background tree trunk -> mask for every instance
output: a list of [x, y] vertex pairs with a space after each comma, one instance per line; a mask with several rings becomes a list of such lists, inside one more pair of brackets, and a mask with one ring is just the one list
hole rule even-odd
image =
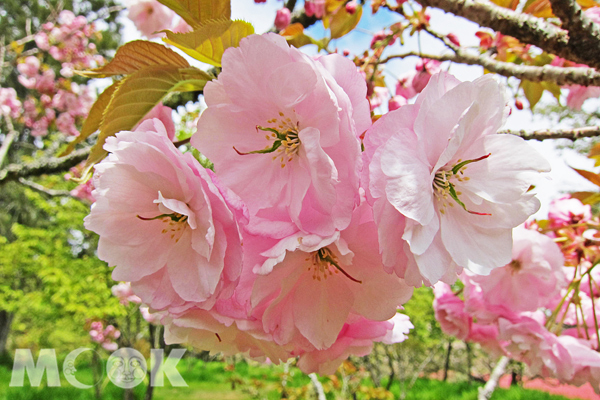
[[4, 310], [0, 310], [0, 356], [3, 356], [7, 352], [7, 348], [6, 348], [8, 336], [10, 331], [10, 327], [14, 316], [14, 314]]

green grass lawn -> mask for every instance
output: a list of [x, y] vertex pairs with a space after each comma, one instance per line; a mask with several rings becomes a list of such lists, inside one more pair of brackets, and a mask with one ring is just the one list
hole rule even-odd
[[[254, 363], [241, 362], [233, 365], [222, 362], [206, 362], [192, 358], [185, 358], [178, 363], [178, 370], [189, 387], [172, 387], [166, 378], [164, 387], [154, 387], [154, 400], [242, 400], [261, 399], [276, 400], [281, 398], [280, 391], [283, 366], [267, 366]], [[24, 388], [9, 387], [11, 368], [6, 366], [0, 366], [0, 400], [95, 400], [93, 388], [84, 390], [71, 387], [61, 374], [62, 387], [30, 387], [26, 375]], [[443, 382], [435, 380], [419, 379], [406, 396], [406, 400], [476, 400], [478, 384], [471, 385], [467, 382]], [[508, 389], [497, 389], [491, 400], [566, 400], [566, 398], [534, 390], [529, 390], [518, 387]], [[306, 392], [311, 390], [309, 378], [295, 368], [290, 368], [287, 387], [301, 393], [302, 387]], [[121, 400], [124, 396], [123, 390], [117, 387], [105, 377], [102, 388], [102, 399]], [[92, 382], [92, 369], [77, 367], [81, 374], [77, 377], [82, 381]], [[147, 384], [141, 384], [134, 389], [135, 399], [143, 399]], [[390, 389], [397, 400], [400, 394], [400, 385], [396, 382]], [[333, 393], [328, 393], [328, 400], [336, 399]], [[368, 399], [365, 395], [359, 394], [358, 399]], [[326, 389], [332, 386], [325, 384]]]

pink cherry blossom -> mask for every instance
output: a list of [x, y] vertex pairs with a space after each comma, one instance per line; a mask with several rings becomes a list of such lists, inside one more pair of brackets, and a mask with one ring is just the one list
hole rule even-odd
[[315, 60], [288, 45], [283, 37], [273, 34], [253, 35], [243, 39], [239, 47], [227, 49], [222, 60], [223, 69], [218, 79], [208, 83], [203, 91], [208, 108], [200, 116], [197, 130], [190, 143], [214, 163], [216, 173], [222, 182], [240, 196], [247, 205], [251, 216], [249, 228], [254, 233], [280, 238], [292, 235], [299, 231], [327, 236], [347, 226], [354, 208], [358, 201], [358, 184], [360, 165], [360, 148], [358, 137], [370, 124], [370, 120], [365, 83], [350, 60], [336, 54], [319, 57]]
[[404, 97], [406, 99], [410, 99], [415, 96], [417, 93], [413, 86], [413, 81], [416, 75], [416, 71], [409, 71], [401, 76], [398, 81], [396, 88], [396, 95]]
[[438, 282], [434, 287], [434, 294], [435, 298], [433, 304], [436, 319], [440, 324], [443, 332], [453, 336], [461, 340], [465, 340], [469, 334], [472, 322], [472, 318], [464, 311], [464, 302], [453, 293], [450, 286], [443, 282]]
[[[264, 262], [253, 267], [258, 276], [253, 286], [252, 299], [253, 315], [262, 320], [265, 331], [273, 335], [273, 340], [280, 345], [293, 344], [305, 349], [308, 344], [318, 350], [326, 349], [332, 346], [350, 315], [359, 315], [371, 320], [384, 321], [394, 316], [398, 305], [408, 300], [412, 294], [412, 289], [401, 280], [386, 273], [383, 269], [380, 256], [373, 249], [377, 249], [377, 231], [372, 219], [370, 207], [365, 202], [354, 213], [351, 225], [345, 230], [326, 239], [315, 235], [293, 236], [279, 241], [271, 248], [261, 252]], [[246, 251], [252, 251], [253, 242], [245, 240]], [[264, 240], [256, 240], [262, 246], [266, 245]]]
[[347, 322], [342, 329], [333, 345], [327, 349], [306, 352], [300, 355], [297, 366], [305, 373], [317, 373], [321, 375], [333, 375], [341, 363], [351, 355], [362, 357], [371, 353], [374, 342], [382, 342], [386, 344], [400, 343], [406, 339], [410, 329], [415, 328], [410, 322], [408, 316], [401, 314], [396, 314], [393, 318], [387, 321], [373, 321], [360, 317], [354, 317], [355, 321]]
[[486, 325], [472, 322], [469, 334], [466, 340], [472, 342], [477, 343], [488, 353], [494, 356], [498, 357], [505, 354], [503, 347], [504, 343], [500, 343], [498, 339], [499, 332], [497, 325]]
[[137, 29], [146, 37], [151, 38], [159, 36], [157, 32], [164, 29], [168, 29], [171, 27], [175, 14], [172, 10], [161, 4], [155, 0], [145, 0], [136, 2], [129, 7], [129, 11], [128, 18], [133, 21]]
[[[96, 166], [94, 196], [96, 200], [89, 215], [85, 218], [85, 227], [99, 234], [98, 257], [115, 267], [112, 279], [132, 282], [134, 291], [146, 304], [161, 303], [163, 308], [186, 301], [195, 302], [197, 306], [210, 307], [220, 295], [230, 295], [239, 278], [242, 258], [240, 235], [234, 212], [211, 177], [211, 173], [204, 169], [190, 153], [182, 154], [173, 146], [162, 123], [156, 119], [143, 122], [136, 132], [122, 132], [106, 140], [104, 148], [111, 153], [105, 160]], [[136, 291], [135, 284], [143, 279], [145, 290]]]
[[[441, 279], [453, 282], [461, 266], [479, 274], [488, 274], [492, 269], [511, 262], [512, 228], [520, 224], [539, 208], [539, 201], [528, 191], [532, 174], [549, 170], [549, 164], [522, 139], [516, 136], [495, 134], [504, 121], [506, 101], [497, 83], [488, 76], [463, 84], [447, 73], [440, 73], [433, 77], [414, 105], [408, 105], [384, 115], [370, 128], [365, 137], [365, 161], [369, 166], [369, 197], [374, 199], [375, 220], [379, 225], [380, 246], [386, 266], [394, 269], [399, 276], [404, 276], [410, 284], [434, 283]], [[399, 252], [403, 242], [396, 239], [399, 235], [409, 246], [408, 262]]]
[[313, 16], [318, 19], [322, 18], [325, 12], [325, 0], [305, 0], [305, 12], [307, 16], [311, 17]]
[[388, 107], [389, 111], [392, 111], [397, 109], [407, 104], [408, 104], [406, 99], [402, 96], [396, 95], [391, 98], [388, 103]]
[[417, 72], [412, 81], [413, 88], [416, 93], [420, 93], [424, 89], [428, 83], [432, 75], [439, 73], [441, 70], [441, 62], [436, 60], [424, 59], [420, 59], [416, 66], [416, 70]]
[[589, 98], [595, 98], [600, 96], [600, 87], [596, 86], [589, 86], [571, 85], [566, 87], [569, 91], [567, 98], [566, 103], [568, 107], [574, 110], [581, 110], [584, 102]]
[[513, 232], [513, 240], [512, 261], [503, 267], [494, 269], [488, 276], [469, 275], [471, 280], [481, 286], [484, 300], [492, 305], [504, 306], [516, 312], [525, 311], [534, 311], [540, 307], [566, 287], [567, 283], [563, 270], [564, 260], [560, 249], [552, 239], [547, 236], [534, 231], [521, 228], [516, 228]]
[[18, 100], [16, 92], [14, 88], [0, 88], [0, 116], [4, 115], [13, 118], [17, 118], [21, 115], [22, 111], [22, 103]]
[[556, 228], [588, 221], [592, 219], [591, 206], [582, 204], [580, 200], [571, 197], [567, 195], [551, 201], [549, 206], [548, 217], [551, 227]]
[[570, 353], [557, 336], [549, 332], [537, 321], [529, 317], [523, 316], [515, 321], [500, 318], [498, 322], [499, 326], [499, 339], [509, 341], [505, 348], [512, 358], [526, 363], [529, 367], [532, 374], [555, 377], [563, 381], [568, 381], [573, 378], [575, 370]]
[[175, 138], [175, 125], [173, 121], [172, 115], [173, 109], [169, 107], [165, 106], [161, 103], [159, 103], [146, 115], [138, 125], [149, 119], [158, 118], [165, 127], [168, 137], [172, 142]]
[[136, 303], [141, 303], [141, 299], [137, 296], [134, 293], [129, 282], [122, 282], [118, 284], [111, 287], [111, 291], [113, 295], [119, 299], [120, 303], [127, 306], [129, 302]]
[[596, 393], [600, 393], [600, 353], [592, 349], [582, 341], [569, 336], [559, 336], [558, 340], [567, 350], [573, 363], [574, 371], [574, 377], [567, 382], [579, 386], [589, 382]]

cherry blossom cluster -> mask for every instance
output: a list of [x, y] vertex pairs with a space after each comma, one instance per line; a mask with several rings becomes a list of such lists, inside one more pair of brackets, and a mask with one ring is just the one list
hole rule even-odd
[[[20, 60], [17, 66], [19, 82], [31, 92], [23, 102], [22, 122], [30, 129], [33, 136], [45, 136], [52, 127], [67, 135], [79, 135], [78, 128], [86, 117], [95, 99], [93, 91], [87, 85], [80, 85], [70, 80], [73, 76], [74, 70], [81, 70], [93, 68], [104, 62], [103, 57], [97, 54], [96, 45], [89, 40], [99, 34], [93, 23], [89, 23], [84, 16], [75, 16], [71, 11], [65, 10], [60, 13], [56, 23], [49, 22], [44, 24], [41, 31], [35, 35], [35, 41], [40, 52], [36, 55], [28, 56]], [[42, 62], [44, 53], [61, 63], [60, 78], [50, 66]]]
[[532, 374], [557, 378], [562, 382], [580, 385], [589, 381], [596, 391], [600, 391], [600, 355], [598, 351], [598, 320], [600, 309], [596, 310], [600, 293], [597, 283], [600, 276], [594, 266], [598, 261], [600, 238], [596, 229], [598, 221], [592, 219], [590, 206], [585, 206], [578, 200], [567, 196], [552, 202], [548, 221], [527, 224], [528, 228], [520, 227], [514, 231], [512, 260], [504, 266], [493, 270], [488, 276], [475, 275], [465, 270], [460, 276], [464, 288], [453, 294], [450, 285], [440, 282], [434, 286], [434, 310], [444, 332], [463, 340], [478, 343], [491, 354], [504, 355], [527, 364]]
[[22, 111], [22, 104], [17, 97], [17, 94], [14, 88], [0, 88], [0, 117], [9, 117], [13, 119], [17, 118], [21, 115]]
[[206, 106], [190, 143], [214, 164], [214, 171], [204, 168], [190, 152], [181, 153], [171, 142], [164, 124], [158, 119], [145, 120], [135, 131], [119, 132], [104, 143], [109, 156], [95, 167], [93, 196], [96, 200], [84, 224], [99, 234], [98, 257], [114, 266], [113, 279], [130, 282], [132, 291], [164, 325], [167, 343], [188, 343], [211, 352], [240, 353], [277, 362], [298, 356], [298, 367], [307, 372], [332, 373], [347, 356], [368, 354], [374, 342], [395, 343], [405, 340], [412, 323], [397, 310], [411, 297], [413, 286], [432, 285], [441, 280], [452, 283], [463, 269], [483, 275], [511, 261], [512, 229], [540, 208], [538, 200], [528, 191], [531, 177], [549, 169], [547, 162], [518, 136], [496, 134], [507, 114], [506, 99], [498, 83], [488, 76], [464, 84], [445, 72], [433, 75], [414, 103], [388, 113], [372, 124], [365, 80], [351, 60], [336, 54], [312, 58], [295, 49], [277, 34], [251, 35], [223, 54], [220, 77], [206, 84], [204, 91]]
[[94, 321], [89, 324], [89, 333], [91, 338], [93, 342], [100, 344], [105, 350], [110, 351], [114, 351], [118, 349], [118, 344], [114, 341], [119, 338], [121, 334], [113, 325], [109, 325], [104, 328], [103, 323], [99, 321]]

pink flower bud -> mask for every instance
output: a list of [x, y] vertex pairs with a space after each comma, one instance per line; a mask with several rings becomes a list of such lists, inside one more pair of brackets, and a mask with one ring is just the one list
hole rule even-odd
[[388, 107], [389, 111], [392, 111], [398, 109], [403, 106], [407, 104], [407, 99], [402, 96], [396, 95], [391, 98], [388, 103]]
[[355, 0], [351, 0], [353, 1], [347, 2], [345, 8], [347, 13], [351, 15], [352, 15], [356, 12], [357, 8], [357, 3]]
[[448, 33], [446, 36], [449, 41], [457, 46], [460, 46], [460, 42], [457, 36], [453, 33]]
[[277, 12], [275, 19], [274, 24], [277, 30], [282, 30], [286, 28], [290, 23], [291, 19], [291, 13], [289, 9], [285, 7], [281, 8]]

